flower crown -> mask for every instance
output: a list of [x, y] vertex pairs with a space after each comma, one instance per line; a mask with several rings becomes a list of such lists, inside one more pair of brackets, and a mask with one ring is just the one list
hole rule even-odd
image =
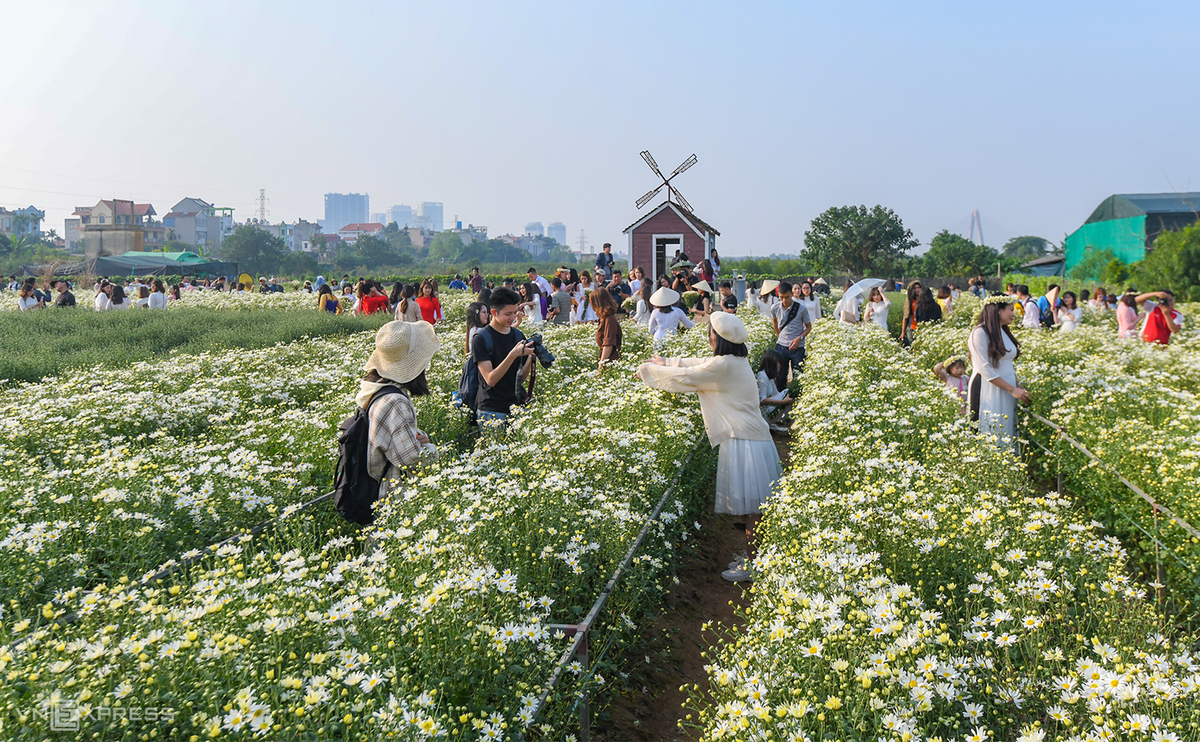
[[956, 363], [961, 362], [965, 367], [968, 363], [967, 355], [962, 354], [958, 354], [946, 358], [942, 363], [943, 368], [948, 369]]
[[984, 305], [993, 304], [1011, 304], [1017, 302], [1017, 298], [1009, 295], [994, 295], [996, 296], [991, 296], [985, 299], [983, 303]]

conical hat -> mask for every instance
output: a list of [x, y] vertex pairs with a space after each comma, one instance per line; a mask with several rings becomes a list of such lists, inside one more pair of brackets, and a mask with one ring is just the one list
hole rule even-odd
[[759, 291], [759, 295], [767, 295], [776, 289], [780, 285], [780, 281], [772, 279], [768, 279], [763, 281]]
[[696, 291], [703, 291], [709, 293], [713, 293], [713, 289], [704, 279], [693, 284], [692, 289]]
[[674, 290], [667, 287], [661, 287], [654, 292], [650, 299], [650, 303], [655, 306], [664, 307], [668, 307], [674, 305], [679, 301], [680, 297], [679, 293]]

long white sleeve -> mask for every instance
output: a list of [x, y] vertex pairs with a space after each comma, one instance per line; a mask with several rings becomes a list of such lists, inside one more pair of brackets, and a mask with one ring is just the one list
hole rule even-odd
[[989, 344], [984, 329], [980, 327], [976, 327], [969, 336], [969, 350], [975, 371], [979, 373], [986, 382], [999, 377], [997, 369], [993, 366], [988, 353]]

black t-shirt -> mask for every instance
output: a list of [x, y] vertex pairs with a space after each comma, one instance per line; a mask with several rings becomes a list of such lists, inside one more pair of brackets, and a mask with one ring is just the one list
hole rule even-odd
[[731, 309], [736, 310], [738, 305], [738, 301], [735, 295], [732, 293], [722, 298], [722, 307], [726, 309]]
[[72, 292], [66, 291], [59, 295], [55, 302], [56, 306], [63, 307], [71, 307], [76, 306], [76, 299]]
[[[519, 329], [513, 328], [506, 334], [501, 334], [489, 325], [476, 332], [472, 339], [471, 345], [472, 357], [477, 364], [486, 361], [491, 362], [493, 369], [500, 365], [518, 342], [524, 341], [525, 337]], [[495, 387], [490, 387], [481, 375], [477, 400], [477, 411], [508, 413], [517, 400], [517, 373], [526, 359], [522, 358], [514, 361], [505, 375]], [[489, 335], [492, 347], [490, 354], [483, 335], [486, 331]]]

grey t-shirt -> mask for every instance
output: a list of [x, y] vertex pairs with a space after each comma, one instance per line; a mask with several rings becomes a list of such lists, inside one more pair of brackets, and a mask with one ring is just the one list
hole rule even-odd
[[[791, 307], [785, 308], [782, 303], [772, 304], [771, 313], [779, 326], [778, 343], [785, 346], [790, 346], [791, 342], [801, 335], [806, 324], [810, 322], [808, 313], [804, 307], [794, 300]], [[795, 317], [788, 323], [788, 317], [793, 306], [796, 308]], [[804, 347], [804, 342], [802, 338], [798, 347]]]
[[558, 313], [551, 320], [553, 324], [561, 325], [565, 325], [569, 323], [571, 311], [571, 299], [569, 294], [560, 290], [553, 293], [550, 298], [550, 304], [547, 310], [558, 308]]

